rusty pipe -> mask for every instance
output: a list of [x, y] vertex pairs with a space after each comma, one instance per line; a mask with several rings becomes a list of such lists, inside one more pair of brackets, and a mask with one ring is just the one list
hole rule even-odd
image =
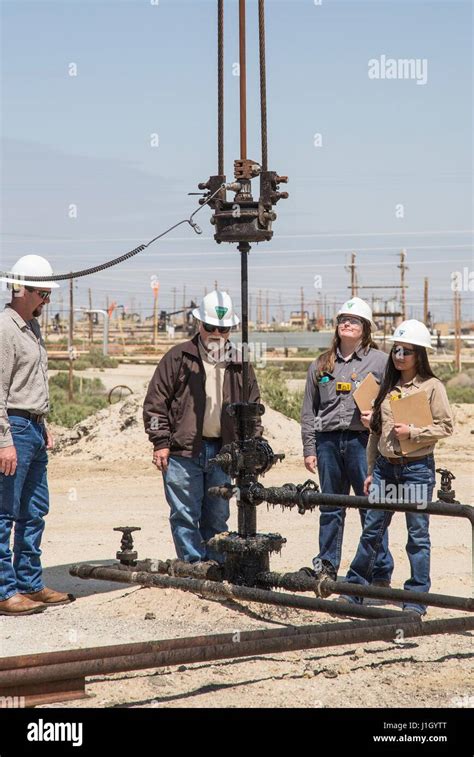
[[[237, 632], [232, 633], [208, 634], [189, 637], [182, 637], [141, 642], [73, 649], [42, 653], [19, 655], [0, 658], [0, 671], [6, 671], [75, 662], [84, 662], [90, 660], [132, 656], [209, 645], [235, 643], [235, 636]], [[262, 629], [238, 632], [239, 641], [256, 641], [269, 637], [284, 638], [296, 635], [303, 635], [315, 632], [319, 633], [334, 630], [337, 624], [337, 630], [355, 629], [359, 627], [365, 627], [367, 621], [357, 621], [336, 622], [314, 625], [297, 626], [281, 628]], [[371, 625], [383, 626], [394, 622], [393, 617], [381, 618], [371, 621]]]
[[275, 587], [297, 591], [322, 591], [323, 596], [334, 594], [398, 601], [406, 603], [413, 602], [420, 604], [470, 612], [474, 612], [474, 599], [467, 597], [462, 597], [423, 592], [418, 592], [367, 585], [363, 585], [345, 582], [334, 581], [328, 578], [319, 579], [310, 577], [299, 572], [281, 574], [276, 572], [259, 573], [257, 577], [258, 584], [266, 588]]
[[129, 656], [103, 658], [4, 671], [0, 672], [0, 692], [14, 693], [15, 687], [54, 681], [84, 678], [86, 676], [102, 675], [133, 670], [161, 667], [251, 656], [257, 654], [268, 654], [331, 646], [384, 640], [389, 641], [393, 640], [395, 634], [403, 634], [404, 638], [449, 633], [457, 633], [474, 629], [474, 618], [466, 617], [423, 622], [414, 618], [400, 620], [389, 624], [368, 623], [356, 629], [318, 631], [281, 637], [273, 635], [254, 641], [234, 641], [230, 643], [214, 644], [153, 652]]
[[368, 497], [362, 496], [324, 493], [307, 490], [300, 492], [284, 487], [264, 487], [258, 483], [250, 485], [247, 490], [241, 491], [241, 497], [248, 496], [251, 502], [256, 505], [266, 502], [270, 504], [289, 508], [297, 506], [304, 510], [310, 510], [322, 505], [328, 505], [360, 509], [370, 509], [400, 512], [422, 512], [428, 514], [467, 518], [474, 527], [474, 507], [468, 505], [436, 502], [418, 504], [399, 501], [392, 503], [377, 503], [369, 501]]
[[[322, 505], [329, 505], [359, 509], [371, 509], [395, 512], [421, 512], [432, 515], [438, 515], [450, 517], [462, 517], [468, 519], [471, 525], [471, 568], [474, 594], [474, 507], [466, 504], [445, 503], [438, 501], [418, 505], [401, 501], [393, 503], [371, 503], [367, 497], [351, 495], [320, 493], [310, 490], [298, 491], [288, 487], [265, 487], [259, 483], [254, 483], [240, 491], [241, 499], [250, 501], [254, 506], [265, 502], [272, 505], [291, 508], [297, 506], [300, 513], [310, 510]], [[222, 495], [229, 497], [228, 493]]]
[[408, 615], [397, 610], [390, 610], [374, 607], [357, 606], [351, 603], [338, 603], [314, 597], [298, 596], [231, 584], [186, 578], [178, 578], [135, 571], [123, 571], [108, 567], [101, 567], [79, 564], [71, 567], [69, 571], [71, 575], [85, 579], [96, 579], [148, 586], [158, 588], [173, 588], [223, 600], [234, 599], [322, 612], [328, 612], [334, 615], [349, 616], [363, 618], [404, 618]]
[[240, 102], [240, 156], [241, 160], [247, 159], [247, 114], [246, 110], [247, 106], [246, 99], [247, 98], [246, 91], [246, 11], [245, 0], [239, 0], [239, 80]]
[[467, 597], [452, 596], [426, 592], [419, 592], [401, 589], [391, 589], [383, 587], [356, 584], [342, 581], [338, 582], [328, 579], [323, 579], [324, 588], [334, 593], [352, 596], [380, 599], [388, 599], [405, 603], [413, 602], [419, 604], [449, 609], [459, 610], [467, 612], [474, 612], [474, 599]]

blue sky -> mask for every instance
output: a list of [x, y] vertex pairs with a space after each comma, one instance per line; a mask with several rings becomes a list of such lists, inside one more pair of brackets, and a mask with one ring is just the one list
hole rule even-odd
[[[268, 291], [272, 314], [276, 314], [280, 292], [286, 312], [299, 306], [301, 285], [309, 304], [325, 296], [330, 308], [348, 296], [349, 273], [345, 270], [351, 250], [356, 252], [360, 284], [398, 284], [398, 251], [407, 249], [410, 316], [422, 314], [423, 277], [429, 275], [431, 308], [438, 319], [451, 318], [451, 272], [472, 269], [472, 7], [470, 2], [352, 1], [266, 0], [269, 117], [269, 167], [289, 176], [289, 200], [278, 203], [273, 242], [253, 248], [250, 259], [250, 292]], [[62, 0], [58, 2], [0, 0], [2, 33], [1, 84], [2, 153], [0, 259], [3, 269], [30, 251], [47, 256], [58, 271], [91, 266], [133, 248], [193, 211], [196, 199], [186, 195], [216, 170], [216, 3], [212, 0], [160, 0], [157, 6], [146, 0]], [[121, 304], [152, 307], [150, 277], [160, 279], [160, 306], [171, 307], [176, 286], [180, 305], [185, 284], [187, 296], [200, 297], [216, 280], [237, 297], [239, 289], [239, 259], [234, 246], [214, 244], [207, 208], [200, 213], [201, 239], [185, 225], [142, 255], [104, 274], [78, 281], [77, 302], [85, 302], [89, 286], [99, 307], [107, 295]], [[236, 0], [226, 0], [226, 169], [229, 180], [238, 150], [238, 77], [233, 75], [233, 65], [238, 59]], [[249, 156], [260, 160], [256, 0], [247, 0]], [[424, 86], [411, 79], [369, 80], [368, 60], [379, 57], [426, 59], [428, 76]], [[463, 315], [470, 318], [467, 292], [463, 294]], [[67, 216], [70, 204], [77, 205], [77, 219]], [[159, 147], [150, 146], [150, 134], [159, 134]], [[316, 275], [322, 276], [322, 289], [313, 288]], [[403, 205], [404, 218], [396, 217], [396, 204]], [[77, 77], [68, 74], [71, 62], [77, 66]], [[322, 134], [322, 146], [313, 145], [316, 133]]]

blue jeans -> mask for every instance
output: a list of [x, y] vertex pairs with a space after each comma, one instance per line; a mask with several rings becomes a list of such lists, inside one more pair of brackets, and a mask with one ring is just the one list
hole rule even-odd
[[212, 559], [222, 563], [224, 557], [208, 549], [206, 543], [214, 535], [228, 530], [227, 523], [229, 516], [229, 501], [219, 497], [208, 496], [207, 488], [230, 483], [230, 477], [216, 464], [209, 465], [209, 459], [215, 456], [223, 445], [220, 439], [215, 441], [204, 441], [199, 456], [192, 458], [174, 455], [170, 455], [168, 469], [163, 475], [165, 495], [170, 508], [170, 525], [177, 555], [179, 559], [190, 562]]
[[[363, 496], [363, 486], [367, 473], [366, 447], [368, 440], [368, 432], [344, 431], [316, 432], [316, 444], [317, 464], [322, 492], [348, 495], [351, 485], [355, 495]], [[320, 506], [319, 535], [319, 555], [312, 561], [316, 568], [318, 560], [328, 560], [337, 572], [340, 567], [346, 508], [334, 506]], [[373, 580], [390, 581], [394, 565], [388, 545], [388, 533], [385, 532], [373, 572]], [[367, 510], [359, 510], [362, 527], [364, 527]]]
[[[29, 593], [38, 591], [43, 588], [40, 545], [45, 523], [44, 519], [49, 509], [49, 497], [47, 479], [47, 464], [48, 460], [44, 435], [44, 426], [19, 416], [10, 416], [9, 420], [18, 462], [14, 477], [0, 474], [0, 601], [5, 600], [17, 593]], [[10, 548], [10, 535], [14, 525], [13, 557]]]
[[[420, 461], [416, 461], [403, 465], [394, 465], [381, 456], [377, 458], [373, 473], [371, 492], [375, 501], [383, 501], [383, 495], [388, 504], [393, 498], [404, 499], [410, 502], [417, 501], [413, 495], [422, 493], [423, 502], [430, 502], [435, 484], [435, 462], [432, 454]], [[423, 512], [423, 504], [419, 504], [419, 511], [405, 513], [408, 532], [408, 539], [406, 548], [411, 570], [410, 578], [404, 583], [404, 589], [413, 591], [428, 592], [431, 586], [430, 575], [430, 552], [429, 515]], [[345, 580], [351, 582], [365, 585], [370, 583], [379, 550], [393, 516], [393, 511], [372, 510], [368, 511], [363, 531], [358, 548]], [[404, 609], [411, 610], [424, 614], [426, 607], [420, 603], [408, 603], [403, 605]], [[387, 488], [389, 484], [395, 485], [397, 489], [392, 492]], [[350, 597], [351, 601], [357, 600], [361, 604], [362, 598]], [[395, 491], [399, 492], [399, 496], [394, 497]], [[401, 484], [404, 488], [399, 490]]]

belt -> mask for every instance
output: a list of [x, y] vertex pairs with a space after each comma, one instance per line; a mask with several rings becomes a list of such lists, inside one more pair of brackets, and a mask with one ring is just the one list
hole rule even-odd
[[432, 457], [432, 455], [426, 455], [421, 457], [409, 457], [405, 456], [393, 457], [385, 457], [383, 456], [385, 460], [392, 464], [399, 465], [403, 465], [408, 464], [412, 462], [418, 462]]
[[213, 442], [220, 441], [221, 439], [221, 437], [207, 437], [203, 436], [202, 439], [207, 442]]
[[18, 409], [7, 409], [7, 416], [17, 416], [22, 417], [40, 424], [42, 421], [43, 423], [44, 415], [38, 415], [24, 410]]

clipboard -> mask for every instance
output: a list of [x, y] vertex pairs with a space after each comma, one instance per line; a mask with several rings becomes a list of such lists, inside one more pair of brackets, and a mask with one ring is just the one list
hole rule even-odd
[[372, 410], [372, 404], [378, 394], [380, 387], [372, 373], [369, 373], [363, 380], [353, 393], [353, 398], [360, 411], [368, 411]]
[[[422, 390], [405, 397], [394, 400], [390, 400], [390, 405], [395, 423], [401, 423], [412, 424], [417, 427], [422, 427], [432, 425], [433, 419], [427, 394]], [[424, 446], [414, 440], [409, 439], [399, 441], [402, 455], [415, 450], [419, 449]]]

